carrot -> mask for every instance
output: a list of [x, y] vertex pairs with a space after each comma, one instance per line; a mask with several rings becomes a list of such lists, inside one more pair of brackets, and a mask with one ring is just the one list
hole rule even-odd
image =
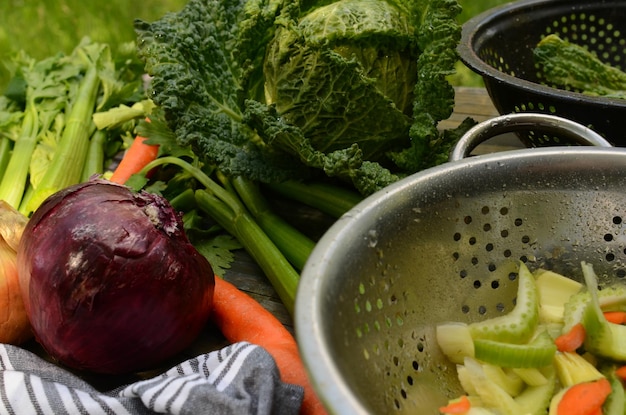
[[461, 397], [455, 400], [449, 402], [448, 405], [440, 407], [439, 412], [443, 414], [463, 414], [469, 411], [471, 407], [471, 404], [469, 399], [466, 395], [462, 395]]
[[242, 341], [246, 341], [261, 346], [272, 355], [278, 367], [282, 380], [287, 383], [301, 385], [304, 389], [304, 396], [300, 413], [308, 415], [326, 414], [326, 412], [310, 384], [295, 340], [291, 333], [268, 311], [255, 300], [232, 284], [216, 276], [213, 301], [212, 320], [224, 335], [226, 339], [232, 343]]
[[608, 311], [603, 313], [603, 314], [607, 321], [616, 324], [626, 324], [626, 312], [620, 311]]
[[583, 345], [585, 339], [586, 333], [585, 329], [582, 323], [577, 323], [566, 333], [564, 333], [556, 338], [555, 341], [558, 350], [562, 352], [573, 352]]
[[598, 412], [611, 392], [611, 386], [609, 381], [605, 378], [601, 378], [595, 381], [579, 383], [570, 387], [564, 394], [558, 404], [557, 411], [557, 415], [594, 415], [603, 412]]
[[[130, 147], [126, 151], [123, 157], [110, 179], [113, 183], [123, 184], [129, 179], [131, 175], [138, 173], [142, 169], [150, 162], [157, 158], [159, 145], [150, 145], [145, 143], [146, 137], [136, 136]], [[145, 120], [149, 122], [148, 118]]]
[[626, 380], [626, 366], [622, 366], [618, 368], [615, 371], [616, 376], [623, 380]]

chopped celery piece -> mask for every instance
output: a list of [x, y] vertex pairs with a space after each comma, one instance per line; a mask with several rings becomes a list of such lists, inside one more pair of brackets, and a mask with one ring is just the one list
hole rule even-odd
[[462, 363], [457, 366], [457, 377], [461, 386], [466, 393], [470, 396], [477, 396], [478, 394], [476, 390], [473, 385], [472, 377], [468, 370]]
[[515, 343], [519, 344], [526, 343], [534, 334], [538, 321], [538, 295], [534, 277], [524, 263], [520, 262], [519, 267], [517, 297], [516, 304], [512, 311], [504, 315], [478, 322], [471, 323], [469, 327], [473, 340], [479, 339], [500, 342]]
[[590, 294], [590, 301], [584, 311], [582, 322], [586, 332], [585, 346], [588, 351], [599, 356], [618, 361], [626, 361], [626, 326], [621, 325], [608, 322], [604, 316], [600, 304], [598, 296], [598, 286], [597, 277], [591, 265], [584, 262], [581, 264], [586, 285]]
[[481, 407], [471, 407], [469, 411], [464, 414], [465, 415], [497, 415], [496, 413], [485, 408]]
[[622, 382], [612, 369], [611, 371], [607, 371], [607, 378], [611, 385], [611, 394], [607, 398], [603, 406], [602, 415], [624, 415], [626, 412], [625, 408], [626, 402], [625, 390]]
[[469, 357], [465, 359], [465, 366], [467, 370], [467, 375], [471, 382], [473, 387], [477, 394], [483, 402], [484, 407], [497, 411], [503, 415], [519, 415], [524, 413], [520, 405], [499, 385], [493, 382], [485, 373], [482, 364], [476, 360]]
[[571, 352], [559, 352], [555, 354], [554, 362], [559, 380], [563, 386], [568, 387], [578, 383], [596, 380], [603, 376], [593, 364], [577, 353]]
[[[563, 332], [567, 332], [576, 324], [581, 322], [587, 305], [591, 300], [591, 295], [588, 289], [579, 292], [571, 297], [564, 307], [563, 326]], [[598, 292], [597, 290], [598, 301], [602, 311], [626, 311], [626, 287], [621, 285], [611, 285]]]
[[556, 346], [547, 331], [543, 330], [530, 342], [525, 344], [516, 344], [484, 339], [474, 339], [475, 358], [481, 361], [496, 365], [503, 367], [520, 368], [525, 368], [542, 367], [551, 364], [556, 351]]
[[514, 397], [520, 394], [526, 385], [523, 379], [512, 370], [502, 368], [502, 367], [489, 364], [483, 364], [483, 370], [485, 374], [490, 380], [499, 385], [510, 395]]
[[534, 368], [512, 368], [512, 371], [522, 379], [524, 383], [530, 386], [538, 386], [545, 385], [548, 381], [548, 380], [541, 370], [533, 367]]
[[534, 273], [535, 277], [539, 300], [539, 319], [544, 323], [563, 323], [564, 307], [572, 295], [578, 293], [582, 287], [580, 283], [553, 271], [541, 270]]
[[474, 357], [474, 346], [472, 338], [469, 331], [468, 325], [463, 323], [445, 323], [443, 324], [439, 324], [436, 328], [436, 336], [439, 347], [449, 360], [454, 363], [463, 363], [465, 356]]
[[541, 415], [545, 414], [550, 402], [556, 386], [556, 377], [554, 368], [552, 366], [548, 366], [543, 369], [543, 375], [546, 380], [544, 383], [536, 386], [528, 386], [520, 395], [515, 398], [516, 403], [523, 409], [519, 414], [537, 415]]
[[563, 388], [560, 390], [551, 398], [549, 408], [548, 414], [551, 415], [560, 415], [558, 412], [558, 406], [562, 398], [568, 389], [569, 388]]

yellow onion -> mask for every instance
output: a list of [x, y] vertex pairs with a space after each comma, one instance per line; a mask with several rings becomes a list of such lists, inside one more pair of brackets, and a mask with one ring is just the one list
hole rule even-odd
[[18, 212], [4, 201], [0, 201], [0, 343], [20, 344], [32, 337], [32, 332], [21, 294], [19, 283], [17, 264], [17, 251], [20, 239], [27, 222], [27, 218]]

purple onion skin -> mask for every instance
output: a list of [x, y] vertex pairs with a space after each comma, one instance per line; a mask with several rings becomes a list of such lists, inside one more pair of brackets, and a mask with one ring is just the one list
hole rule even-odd
[[24, 302], [37, 340], [54, 359], [71, 368], [102, 374], [122, 374], [152, 368], [189, 346], [205, 326], [211, 310], [214, 286], [214, 275], [210, 264], [190, 243], [183, 230], [182, 219], [163, 197], [144, 192], [136, 193], [125, 187], [105, 180], [95, 179], [63, 190], [51, 196], [36, 210], [25, 228], [18, 251], [19, 277]]

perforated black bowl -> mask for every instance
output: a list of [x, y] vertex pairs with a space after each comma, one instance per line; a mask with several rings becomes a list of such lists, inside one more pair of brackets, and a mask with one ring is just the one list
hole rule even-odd
[[[538, 112], [556, 115], [576, 121], [591, 128], [605, 137], [615, 146], [626, 146], [626, 135], [623, 130], [626, 123], [626, 100], [587, 96], [579, 92], [558, 89], [546, 84], [533, 58], [533, 50], [542, 38], [553, 33], [571, 42], [585, 46], [605, 62], [622, 70], [626, 70], [626, 1], [612, 0], [597, 1], [581, 0], [522, 0], [491, 9], [465, 23], [458, 49], [461, 59], [469, 68], [482, 76], [489, 94], [497, 110], [502, 114], [518, 112]], [[520, 136], [527, 146], [571, 144], [557, 138], [531, 131]]]

